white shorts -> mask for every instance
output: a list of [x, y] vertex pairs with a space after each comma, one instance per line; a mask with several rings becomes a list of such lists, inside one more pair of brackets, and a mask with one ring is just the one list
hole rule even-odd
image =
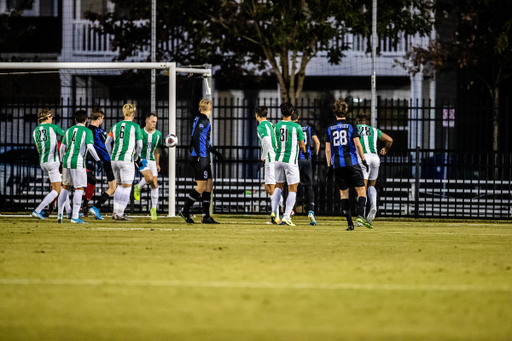
[[358, 154], [358, 161], [361, 166], [363, 172], [363, 176], [365, 180], [376, 180], [378, 177], [379, 170], [380, 164], [380, 157], [376, 154], [363, 154], [365, 155], [365, 159], [369, 167], [369, 171], [366, 171], [366, 167], [363, 166], [361, 158], [360, 158]]
[[66, 186], [77, 188], [87, 188], [87, 172], [85, 168], [72, 169], [68, 169], [64, 168], [62, 176], [62, 184]]
[[62, 182], [62, 178], [61, 174], [59, 170], [59, 163], [53, 162], [52, 163], [48, 162], [46, 163], [41, 164], [41, 169], [43, 170], [44, 174], [48, 175], [51, 183], [53, 183]]
[[268, 162], [268, 160], [266, 160], [265, 163], [265, 184], [268, 185], [274, 185], [276, 184], [275, 169], [275, 162]]
[[300, 182], [300, 173], [299, 168], [297, 164], [292, 164], [279, 161], [275, 161], [275, 177], [277, 183], [285, 183], [285, 179], [289, 186], [290, 185], [296, 184]]
[[142, 172], [149, 170], [151, 170], [151, 172], [153, 176], [157, 176], [158, 174], [157, 170], [156, 161], [153, 161], [147, 160], [147, 166], [143, 169], [139, 170]]
[[135, 176], [135, 166], [133, 162], [123, 161], [111, 161], [113, 171], [117, 184], [132, 184], [134, 180]]

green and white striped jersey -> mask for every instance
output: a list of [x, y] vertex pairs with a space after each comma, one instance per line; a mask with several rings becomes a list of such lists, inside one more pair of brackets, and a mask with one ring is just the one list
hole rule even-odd
[[[274, 126], [267, 120], [263, 120], [257, 127], [257, 131], [261, 146], [262, 152], [261, 159], [265, 159], [269, 162], [275, 161], [275, 152], [277, 148], [277, 144], [276, 137], [274, 130]], [[271, 143], [271, 148], [269, 148], [266, 156], [264, 155], [263, 140], [267, 135], [270, 139]]]
[[82, 124], [78, 124], [68, 129], [65, 133], [62, 142], [67, 148], [63, 158], [63, 168], [74, 169], [86, 168], [86, 163], [87, 145], [94, 145], [93, 132]]
[[37, 126], [33, 133], [33, 138], [37, 149], [39, 154], [39, 158], [40, 164], [51, 162], [60, 162], [59, 158], [58, 149], [58, 141], [60, 137], [64, 135], [63, 129], [56, 125], [48, 123], [44, 123]]
[[297, 164], [297, 160], [299, 153], [299, 141], [304, 141], [304, 135], [302, 129], [300, 125], [291, 121], [279, 121], [274, 127], [277, 143], [276, 156], [276, 160], [279, 161], [292, 164]]
[[378, 141], [383, 134], [381, 130], [372, 127], [367, 125], [362, 124], [357, 126], [359, 131], [360, 137], [360, 141], [362, 145], [364, 153], [367, 154], [378, 154], [377, 145]]
[[109, 135], [113, 140], [114, 145], [111, 157], [113, 161], [126, 161], [133, 162], [134, 158], [135, 150], [137, 141], [142, 140], [142, 136], [140, 126], [128, 120], [123, 120], [112, 127], [109, 133]]
[[161, 147], [162, 143], [162, 134], [157, 129], [152, 133], [148, 133], [144, 127], [141, 131], [142, 137], [142, 141], [143, 145], [142, 146], [141, 159], [146, 159], [150, 161], [156, 161], [154, 153], [156, 149]]

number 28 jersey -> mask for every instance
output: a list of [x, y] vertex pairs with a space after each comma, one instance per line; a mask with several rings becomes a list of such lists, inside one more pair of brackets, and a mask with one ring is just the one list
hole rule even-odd
[[357, 127], [355, 124], [346, 120], [337, 120], [329, 125], [326, 132], [325, 142], [329, 142], [331, 146], [331, 163], [333, 168], [337, 168], [356, 165], [358, 164], [357, 151], [355, 146], [354, 139], [360, 137]]

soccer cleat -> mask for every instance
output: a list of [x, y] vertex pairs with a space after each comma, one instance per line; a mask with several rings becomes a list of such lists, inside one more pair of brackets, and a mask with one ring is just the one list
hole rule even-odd
[[316, 218], [315, 220], [314, 212], [313, 211], [309, 211], [308, 218], [311, 226], [316, 226]]
[[345, 230], [350, 231], [354, 230], [354, 226], [353, 225], [349, 225], [347, 229]]
[[125, 215], [123, 215], [121, 216], [116, 214], [115, 218], [114, 219], [118, 221], [131, 221], [133, 220], [129, 218]]
[[140, 201], [141, 188], [140, 188], [139, 184], [136, 184], [134, 188], [134, 198], [136, 201]]
[[34, 217], [35, 217], [42, 220], [46, 220], [47, 218], [41, 213], [39, 213], [34, 210], [31, 215]]
[[361, 223], [357, 221], [356, 220], [355, 226], [358, 227], [362, 227], [365, 226]]
[[278, 224], [281, 225], [296, 226], [292, 221], [291, 218], [287, 218], [283, 217], [282, 221]]
[[57, 223], [62, 223], [63, 221], [63, 216], [62, 214], [58, 214], [57, 221]]
[[189, 214], [185, 214], [183, 211], [179, 211], [178, 215], [184, 219], [186, 223], [190, 224], [194, 224], [194, 220], [191, 218]]
[[207, 216], [209, 217], [203, 217], [201, 221], [204, 224], [220, 224], [220, 223], [216, 221], [211, 217]]
[[151, 219], [153, 220], [157, 220], [157, 212], [156, 208], [151, 208], [150, 212], [151, 214]]
[[361, 216], [358, 216], [357, 218], [357, 222], [361, 223], [362, 224], [366, 227], [370, 229], [374, 228], [373, 227], [373, 225], [369, 222], [368, 221], [368, 220]]
[[76, 219], [71, 219], [71, 223], [83, 224], [87, 224], [89, 223], [85, 222], [80, 218]]
[[99, 209], [93, 206], [93, 207], [90, 208], [89, 211], [90, 214], [94, 215], [95, 219], [98, 220], [104, 220], [104, 219], [101, 215]]
[[271, 217], [269, 222], [267, 223], [270, 224], [276, 224], [276, 225], [280, 223], [280, 220], [278, 216], [277, 216], [275, 212], [271, 212], [270, 218]]
[[373, 207], [371, 207], [368, 215], [367, 218], [366, 218], [369, 223], [372, 223], [375, 218], [377, 211], [377, 209]]

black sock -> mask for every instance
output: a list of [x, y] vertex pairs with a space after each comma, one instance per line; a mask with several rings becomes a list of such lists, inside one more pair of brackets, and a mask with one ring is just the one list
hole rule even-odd
[[366, 197], [360, 196], [362, 197], [358, 197], [358, 216], [364, 217], [364, 211], [366, 204]]
[[202, 196], [203, 218], [204, 217], [209, 217], [210, 215], [210, 208], [211, 192], [204, 192]]
[[353, 226], [352, 216], [349, 199], [342, 199], [341, 202], [343, 212], [345, 215], [349, 226]]
[[307, 186], [306, 189], [306, 194], [307, 198], [308, 206], [309, 211], [313, 211], [314, 213], [314, 191], [312, 186]]
[[107, 192], [103, 192], [100, 197], [100, 198], [97, 199], [94, 205], [97, 209], [100, 209], [103, 204], [108, 200], [110, 196], [109, 195]]
[[201, 194], [194, 189], [193, 189], [186, 200], [183, 210], [183, 213], [186, 215], [190, 214], [189, 213], [189, 211], [192, 206], [198, 199], [201, 195]]

